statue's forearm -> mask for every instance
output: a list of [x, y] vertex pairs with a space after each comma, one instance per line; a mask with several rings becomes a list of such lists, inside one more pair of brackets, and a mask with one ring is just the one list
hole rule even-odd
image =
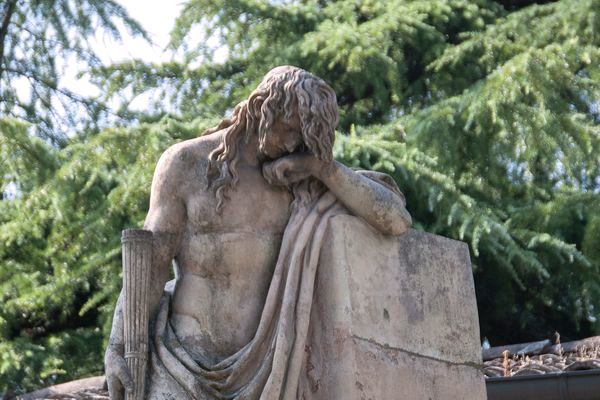
[[412, 223], [410, 215], [406, 210], [403, 198], [388, 188], [356, 172], [336, 161], [332, 161], [324, 168], [320, 168], [316, 175], [336, 196], [350, 211], [363, 218], [374, 227], [383, 233], [397, 235], [404, 233], [409, 229]]
[[153, 235], [152, 272], [149, 296], [148, 295], [150, 319], [153, 320], [157, 312], [164, 289], [166, 283], [169, 279], [171, 271], [172, 261], [178, 247], [180, 238], [179, 234], [154, 231]]
[[121, 346], [121, 353], [124, 341], [123, 336], [123, 302], [124, 294], [122, 289], [121, 291], [116, 304], [114, 313], [111, 332], [109, 340], [109, 346]]

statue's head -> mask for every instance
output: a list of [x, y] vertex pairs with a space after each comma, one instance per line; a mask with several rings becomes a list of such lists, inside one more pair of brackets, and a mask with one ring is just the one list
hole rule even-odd
[[311, 153], [325, 161], [331, 161], [335, 129], [339, 120], [336, 96], [332, 88], [321, 79], [300, 68], [289, 66], [280, 66], [269, 71], [255, 90], [250, 94], [249, 98], [236, 106], [230, 119], [223, 120], [220, 125], [208, 131], [226, 130], [221, 145], [209, 155], [210, 163], [208, 174], [209, 180], [218, 200], [217, 210], [220, 211], [227, 190], [237, 184], [238, 178], [236, 167], [240, 155], [238, 150], [241, 142], [248, 139], [251, 135], [258, 135], [260, 153], [269, 158], [277, 158], [288, 152], [300, 149]]
[[[269, 71], [257, 88], [252, 92], [247, 101], [248, 110], [252, 117], [259, 139], [259, 147], [262, 152], [275, 159], [283, 153], [278, 154], [269, 153], [269, 142], [283, 142], [288, 146], [281, 150], [293, 151], [291, 144], [295, 141], [307, 151], [326, 161], [331, 161], [335, 129], [338, 122], [338, 110], [335, 92], [323, 80], [300, 68], [289, 66], [280, 66]], [[288, 137], [270, 138], [275, 135]]]

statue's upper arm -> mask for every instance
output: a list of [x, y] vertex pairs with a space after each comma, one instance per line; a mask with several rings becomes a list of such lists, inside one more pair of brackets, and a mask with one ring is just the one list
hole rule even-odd
[[183, 184], [184, 174], [185, 169], [179, 156], [180, 149], [177, 145], [170, 148], [160, 157], [155, 170], [151, 188], [149, 211], [144, 224], [144, 228], [154, 232], [173, 233], [177, 234], [182, 231], [186, 213], [185, 205], [181, 191]]
[[152, 284], [150, 295], [150, 309], [154, 316], [156, 311], [164, 286], [170, 275], [171, 260], [176, 256], [180, 243], [185, 222], [186, 212], [181, 182], [185, 177], [185, 169], [182, 163], [183, 159], [178, 152], [179, 145], [177, 145], [167, 150], [158, 161], [154, 174], [151, 189], [149, 210], [144, 225], [144, 229], [152, 231], [153, 235], [152, 256], [152, 271], [150, 280]]

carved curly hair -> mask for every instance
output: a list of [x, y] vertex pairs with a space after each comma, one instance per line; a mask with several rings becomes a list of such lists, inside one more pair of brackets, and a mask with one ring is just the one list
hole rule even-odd
[[307, 150], [324, 161], [331, 161], [335, 130], [339, 119], [336, 95], [332, 88], [321, 79], [300, 68], [291, 66], [280, 66], [269, 71], [258, 86], [250, 95], [248, 99], [239, 103], [235, 108], [231, 117], [221, 121], [219, 125], [204, 132], [206, 134], [225, 129], [226, 131], [219, 146], [210, 153], [207, 174], [208, 181], [217, 199], [217, 212], [220, 213], [228, 192], [238, 184], [238, 176], [236, 167], [240, 157], [239, 147], [242, 140], [247, 140], [253, 134], [259, 134], [259, 146], [262, 147], [276, 119], [282, 116], [288, 121], [292, 119], [296, 109], [300, 118], [303, 141]]

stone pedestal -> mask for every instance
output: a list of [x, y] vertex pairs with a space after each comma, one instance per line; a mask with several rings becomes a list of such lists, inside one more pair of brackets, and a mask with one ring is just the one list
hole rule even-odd
[[478, 317], [468, 248], [466, 244], [438, 236], [413, 230], [399, 238], [382, 236], [356, 217], [338, 216], [332, 219], [321, 254], [313, 315], [319, 321], [320, 329], [311, 333], [316, 343], [320, 343], [319, 360], [312, 359], [307, 368], [313, 379], [313, 393], [319, 399], [481, 400], [486, 398], [481, 356]]

